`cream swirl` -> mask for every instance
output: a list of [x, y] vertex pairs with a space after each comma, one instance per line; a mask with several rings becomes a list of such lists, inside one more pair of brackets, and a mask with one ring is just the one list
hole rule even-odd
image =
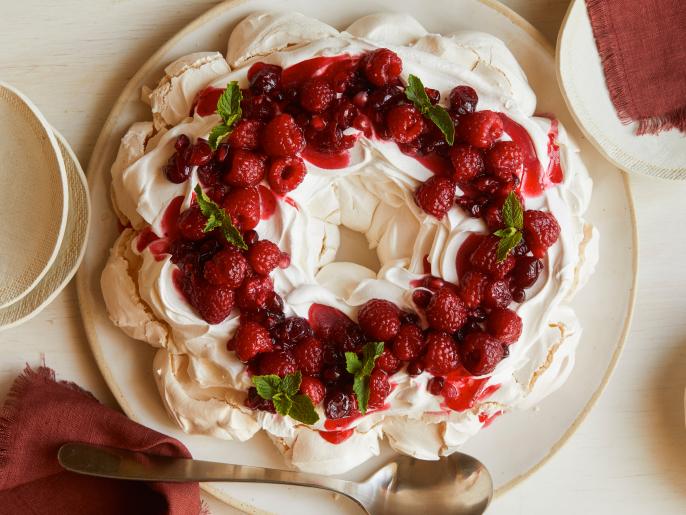
[[[499, 412], [532, 405], [557, 388], [570, 373], [581, 330], [568, 301], [593, 271], [597, 257], [597, 233], [582, 218], [590, 200], [591, 182], [572, 141], [561, 127], [558, 134], [564, 182], [527, 201], [527, 207], [552, 211], [562, 227], [560, 240], [548, 253], [545, 271], [526, 301], [515, 309], [524, 321], [524, 333], [483, 386], [499, 386], [493, 394], [463, 411], [446, 410], [442, 398], [427, 392], [428, 373], [413, 377], [402, 371], [389, 378], [395, 387], [387, 400], [388, 408], [353, 421], [353, 437], [335, 446], [315, 433], [325, 427], [323, 412], [318, 423], [308, 428], [280, 415], [250, 411], [241, 404], [250, 381], [242, 363], [225, 347], [238, 322], [236, 313], [215, 326], [201, 319], [178, 292], [173, 277], [175, 267], [167, 257], [154, 256], [149, 247], [140, 251], [129, 230], [119, 238], [101, 280], [110, 317], [129, 335], [161, 347], [155, 359], [155, 376], [166, 408], [182, 429], [240, 441], [249, 438], [260, 428], [265, 429], [295, 466], [303, 470], [328, 474], [344, 472], [379, 453], [379, 440], [384, 434], [396, 450], [430, 460], [451, 452], [482, 427], [485, 420]], [[469, 217], [455, 207], [440, 221], [425, 215], [412, 199], [415, 188], [433, 174], [417, 160], [402, 153], [393, 142], [361, 137], [352, 151], [349, 166], [328, 171], [307, 162], [308, 175], [287, 201], [278, 201], [273, 216], [261, 221], [255, 230], [291, 255], [291, 266], [273, 273], [275, 289], [284, 299], [287, 313], [306, 317], [313, 302], [333, 306], [354, 318], [358, 307], [371, 298], [386, 298], [403, 308], [412, 309], [412, 282], [424, 275], [425, 258], [433, 275], [457, 282], [456, 260], [459, 247], [469, 234], [487, 232], [483, 221]], [[403, 76], [413, 73], [445, 97], [456, 84], [469, 84], [479, 93], [479, 108], [502, 112], [527, 130], [544, 169], [548, 168], [549, 119], [533, 117], [536, 99], [516, 61], [501, 41], [487, 34], [467, 32], [444, 36], [430, 34], [407, 15], [375, 15], [360, 19], [342, 33], [315, 20], [290, 14], [261, 13], [248, 17], [234, 29], [227, 52], [232, 64], [241, 66], [229, 72], [212, 53], [211, 69], [202, 64], [202, 79], [183, 76], [200, 72], [197, 66], [187, 66], [176, 78], [176, 83], [221, 87], [234, 79], [245, 88], [247, 69], [256, 59], [286, 67], [316, 56], [355, 55], [384, 45], [403, 58]], [[146, 144], [141, 124], [125, 137], [113, 170], [113, 196], [119, 212], [139, 230], [149, 225], [159, 235], [163, 235], [163, 215], [171, 200], [181, 195], [187, 208], [197, 179], [195, 170], [187, 183], [171, 184], [160, 171], [173, 152], [176, 136], [206, 137], [219, 116], [175, 118], [155, 118], [159, 133]], [[334, 261], [340, 244], [339, 226], [362, 233], [379, 258], [379, 272], [354, 263]], [[173, 91], [173, 82], [162, 82], [168, 113], [189, 112], [193, 97]], [[150, 329], [141, 331], [134, 320], [138, 319]], [[159, 86], [149, 97], [160, 98]]]

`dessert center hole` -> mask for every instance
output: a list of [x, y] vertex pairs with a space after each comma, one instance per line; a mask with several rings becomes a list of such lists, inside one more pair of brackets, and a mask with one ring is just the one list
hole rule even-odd
[[340, 245], [335, 258], [335, 262], [352, 262], [366, 267], [377, 273], [380, 268], [380, 263], [376, 251], [369, 249], [369, 244], [364, 234], [352, 230], [344, 226], [339, 226], [340, 232]]

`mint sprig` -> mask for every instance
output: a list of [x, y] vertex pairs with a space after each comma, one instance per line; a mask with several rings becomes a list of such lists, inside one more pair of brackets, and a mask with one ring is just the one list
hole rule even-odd
[[284, 416], [289, 416], [295, 420], [302, 422], [309, 425], [315, 424], [319, 419], [319, 417], [310, 398], [306, 395], [298, 393], [302, 379], [302, 373], [299, 371], [281, 378], [276, 375], [269, 375], [253, 376], [252, 381], [256, 388], [258, 395], [264, 399], [272, 401], [277, 412]]
[[370, 393], [370, 377], [376, 361], [382, 353], [384, 349], [384, 342], [370, 342], [365, 345], [362, 352], [362, 360], [355, 352], [345, 352], [346, 368], [349, 373], [354, 375], [353, 390], [356, 396], [359, 410], [362, 414], [366, 413], [368, 405]]
[[242, 93], [236, 80], [227, 84], [226, 89], [219, 98], [217, 104], [217, 111], [224, 122], [216, 126], [211, 131], [208, 140], [210, 147], [215, 151], [223, 139], [233, 132], [233, 125], [242, 117], [242, 111], [240, 106], [242, 98]]
[[410, 74], [408, 78], [408, 83], [405, 89], [405, 95], [425, 117], [432, 121], [442, 132], [446, 141], [449, 145], [453, 145], [455, 134], [455, 128], [452, 120], [447, 110], [443, 107], [439, 105], [433, 105], [425, 91], [424, 86], [420, 79], [414, 75]]
[[208, 219], [202, 232], [209, 232], [215, 229], [220, 228], [228, 242], [238, 248], [245, 250], [249, 249], [239, 230], [233, 224], [229, 215], [220, 207], [208, 197], [199, 184], [195, 188], [196, 200], [202, 214]]
[[522, 231], [523, 227], [523, 208], [518, 198], [514, 192], [510, 192], [504, 203], [502, 210], [502, 214], [503, 222], [506, 227], [495, 232], [494, 235], [500, 238], [497, 250], [497, 260], [500, 262], [506, 259], [510, 252], [519, 244], [523, 237]]

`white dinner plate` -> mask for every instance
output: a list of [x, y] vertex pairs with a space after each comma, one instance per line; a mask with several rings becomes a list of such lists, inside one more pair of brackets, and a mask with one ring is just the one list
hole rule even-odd
[[11, 328], [28, 321], [42, 311], [63, 289], [75, 274], [85, 253], [90, 217], [90, 202], [86, 178], [77, 158], [69, 145], [62, 135], [53, 129], [65, 166], [68, 185], [68, 203], [69, 207], [64, 235], [56, 258], [45, 275], [31, 290], [26, 296], [4, 308], [0, 308], [0, 330]]
[[57, 142], [48, 123], [36, 107], [28, 98], [12, 87], [0, 82], [0, 309], [11, 305], [27, 295], [46, 274], [56, 258], [65, 231], [68, 203], [67, 180], [64, 162]]
[[557, 52], [558, 80], [569, 109], [581, 129], [601, 154], [625, 171], [669, 179], [686, 180], [686, 134], [672, 130], [653, 135], [635, 136], [636, 123], [622, 124], [611, 101], [585, 3], [581, 0], [575, 0], [568, 11], [558, 37]]
[[[603, 389], [620, 353], [629, 325], [634, 302], [637, 256], [634, 210], [626, 177], [598, 154], [583, 138], [566, 109], [555, 80], [555, 63], [552, 48], [526, 21], [496, 2], [472, 0], [349, 0], [345, 2], [311, 2], [307, 0], [289, 0], [288, 7], [342, 28], [363, 15], [384, 10], [409, 12], [431, 31], [440, 32], [468, 29], [491, 32], [504, 40], [522, 65], [539, 97], [539, 112], [554, 112], [581, 144], [582, 154], [595, 181], [594, 197], [587, 218], [601, 231], [600, 260], [595, 274], [573, 303], [586, 332], [577, 355], [577, 365], [566, 384], [534, 410], [510, 413], [469, 441], [464, 449], [482, 460], [492, 472], [499, 495], [511, 488], [547, 460], [575, 430]], [[253, 10], [284, 8], [280, 0], [232, 1], [219, 5], [187, 26], [148, 60], [123, 91], [98, 138], [88, 172], [93, 204], [93, 225], [86, 257], [77, 277], [80, 304], [88, 338], [105, 379], [125, 412], [134, 420], [184, 441], [196, 458], [282, 468], [286, 465], [265, 434], [260, 433], [247, 443], [229, 442], [206, 436], [182, 434], [166, 414], [155, 385], [152, 370], [153, 349], [147, 344], [128, 338], [108, 320], [98, 281], [110, 248], [117, 235], [117, 220], [109, 203], [110, 171], [122, 135], [133, 122], [146, 119], [146, 108], [138, 101], [142, 85], [154, 86], [166, 64], [185, 54], [201, 50], [224, 50], [232, 27]], [[213, 494], [242, 510], [284, 513], [360, 513], [353, 502], [326, 492], [296, 487], [220, 483], [202, 486]], [[393, 455], [387, 447], [381, 456], [343, 476], [358, 480]]]

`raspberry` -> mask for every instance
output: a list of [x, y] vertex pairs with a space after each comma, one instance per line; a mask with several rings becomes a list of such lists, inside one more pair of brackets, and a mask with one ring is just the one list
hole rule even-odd
[[231, 218], [233, 223], [242, 231], [246, 231], [252, 229], [259, 223], [261, 211], [259, 191], [254, 187], [247, 188], [234, 188], [227, 194], [222, 203], [222, 206]]
[[415, 106], [406, 104], [396, 106], [390, 109], [386, 117], [387, 128], [391, 138], [398, 143], [409, 143], [415, 140], [421, 133], [424, 127], [424, 122], [423, 117], [419, 111]]
[[393, 341], [393, 354], [399, 359], [405, 361], [410, 361], [418, 357], [421, 353], [425, 344], [421, 328], [417, 325], [413, 324], [402, 324], [396, 336]]
[[280, 377], [283, 377], [296, 371], [295, 361], [292, 354], [288, 351], [279, 350], [281, 351], [274, 351], [261, 354], [259, 361], [259, 372], [263, 375], [276, 375]]
[[203, 230], [207, 223], [207, 218], [202, 213], [200, 209], [197, 205], [192, 205], [190, 208], [182, 212], [179, 216], [177, 224], [182, 237], [187, 240], [192, 241], [200, 241], [208, 235]]
[[256, 120], [242, 119], [235, 125], [233, 130], [226, 140], [232, 149], [256, 150], [259, 146], [259, 137], [263, 127], [263, 124]]
[[328, 83], [328, 82], [321, 78], [314, 78], [304, 83], [301, 88], [299, 100], [302, 107], [307, 111], [314, 114], [323, 112], [327, 109], [335, 97], [334, 91]]
[[507, 282], [503, 280], [497, 280], [487, 284], [484, 289], [482, 304], [488, 308], [506, 308], [512, 301], [512, 295]]
[[512, 272], [513, 285], [519, 288], [527, 288], [532, 286], [538, 278], [543, 268], [543, 261], [537, 258], [529, 256], [516, 257], [516, 264]]
[[385, 48], [381, 48], [374, 51], [367, 55], [362, 64], [364, 73], [367, 79], [374, 85], [380, 87], [392, 81], [398, 77], [402, 71], [402, 62], [399, 56], [390, 50]]
[[524, 212], [524, 238], [533, 255], [538, 258], [543, 258], [548, 248], [554, 244], [558, 239], [560, 234], [560, 227], [554, 216], [550, 213], [533, 210], [528, 210]]
[[450, 111], [458, 115], [463, 115], [474, 112], [475, 109], [478, 102], [478, 95], [474, 89], [465, 85], [454, 87], [449, 96]]
[[323, 399], [325, 395], [325, 389], [323, 384], [317, 379], [313, 377], [307, 376], [303, 376], [300, 387], [300, 393], [307, 395], [315, 406], [320, 403]]
[[397, 333], [400, 327], [400, 321], [398, 308], [392, 303], [386, 300], [378, 299], [373, 299], [366, 302], [360, 309], [358, 313], [358, 323], [368, 337], [376, 340], [387, 341], [391, 340]]
[[388, 375], [382, 370], [375, 368], [370, 375], [369, 386], [370, 390], [368, 404], [369, 409], [378, 409], [383, 407], [385, 399], [387, 398], [391, 391], [391, 386], [388, 379]]
[[271, 334], [277, 344], [288, 349], [301, 341], [312, 336], [313, 332], [306, 319], [295, 316], [287, 318], [272, 329]]
[[456, 186], [452, 180], [444, 177], [437, 176], [433, 176], [421, 185], [415, 192], [415, 201], [426, 213], [440, 220], [448, 211], [452, 206], [455, 195]]
[[282, 254], [282, 253], [276, 244], [268, 240], [260, 240], [253, 245], [247, 252], [247, 257], [250, 264], [257, 273], [265, 276], [272, 272], [279, 264]]
[[459, 365], [459, 361], [458, 350], [455, 342], [449, 334], [442, 332], [437, 332], [431, 331], [427, 337], [427, 351], [424, 359], [427, 371], [434, 375], [444, 375], [453, 370]]
[[510, 344], [516, 342], [521, 335], [523, 326], [521, 318], [512, 310], [504, 308], [498, 308], [492, 310], [487, 319], [486, 325], [488, 332], [502, 343]]
[[214, 285], [210, 284], [205, 284], [196, 292], [195, 299], [196, 308], [204, 320], [210, 324], [217, 324], [223, 321], [231, 312], [235, 304], [235, 294], [233, 290], [225, 286]]
[[254, 275], [245, 279], [237, 291], [237, 304], [240, 309], [249, 311], [264, 307], [269, 298], [273, 288], [272, 280], [267, 276]]
[[351, 415], [356, 406], [356, 402], [352, 393], [341, 390], [333, 390], [326, 395], [324, 403], [326, 416], [330, 419], [337, 419], [346, 417]]
[[306, 174], [306, 167], [303, 159], [297, 156], [290, 156], [292, 157], [276, 158], [271, 160], [268, 175], [268, 181], [272, 190], [279, 195], [283, 195], [297, 188], [304, 179]]
[[484, 289], [488, 280], [485, 275], [477, 271], [467, 271], [460, 280], [459, 295], [468, 309], [475, 309], [480, 305], [483, 297]]
[[241, 103], [242, 114], [244, 119], [251, 119], [265, 122], [273, 118], [276, 112], [277, 107], [272, 99], [263, 94], [253, 95], [255, 94], [245, 94]]
[[266, 126], [263, 132], [262, 146], [266, 154], [273, 157], [285, 157], [294, 155], [302, 151], [305, 145], [305, 139], [302, 130], [296, 123], [292, 116], [285, 114], [279, 114], [272, 119]]
[[502, 208], [495, 204], [489, 203], [486, 207], [483, 212], [483, 217], [486, 224], [488, 228], [492, 233], [504, 227], [504, 223], [502, 215]]
[[467, 144], [458, 144], [450, 148], [449, 154], [454, 169], [453, 180], [459, 184], [464, 184], [469, 182], [476, 177], [484, 172], [484, 162], [482, 152]]
[[360, 351], [365, 342], [364, 333], [358, 324], [346, 319], [342, 319], [335, 322], [332, 329], [330, 338], [337, 348], [344, 352], [356, 352]]
[[232, 155], [231, 166], [228, 172], [224, 175], [224, 181], [232, 186], [243, 187], [248, 187], [257, 185], [264, 177], [266, 170], [266, 159], [261, 155], [245, 150], [239, 149]]
[[238, 288], [244, 280], [248, 266], [247, 260], [240, 252], [233, 248], [228, 248], [215, 254], [211, 260], [205, 263], [203, 273], [204, 277], [210, 284], [223, 285], [233, 289]]
[[191, 166], [200, 166], [205, 164], [209, 162], [212, 158], [212, 150], [206, 140], [198, 138], [195, 144], [192, 146], [190, 156], [188, 162]]
[[500, 239], [493, 235], [488, 235], [479, 245], [470, 256], [470, 262], [476, 269], [485, 273], [494, 278], [499, 279], [504, 277], [511, 271], [514, 266], [514, 257], [509, 255], [502, 261], [498, 261], [497, 256], [497, 250]]
[[276, 413], [276, 411], [272, 401], [264, 399], [259, 396], [255, 387], [251, 387], [248, 391], [247, 397], [245, 401], [245, 406], [252, 410], [256, 410], [267, 411], [272, 413]]
[[273, 343], [268, 330], [255, 322], [247, 321], [240, 324], [233, 338], [233, 344], [237, 356], [242, 362], [246, 363], [261, 353], [273, 351]]
[[485, 110], [467, 114], [462, 117], [456, 131], [458, 139], [480, 149], [489, 149], [493, 144], [503, 133], [503, 125], [502, 121], [496, 112]]
[[279, 89], [281, 80], [282, 68], [277, 65], [268, 64], [260, 62], [257, 62], [250, 67], [247, 74], [251, 92], [258, 94], [268, 94]]
[[324, 349], [321, 341], [312, 336], [310, 336], [298, 342], [293, 349], [293, 353], [296, 362], [297, 368], [305, 374], [314, 375], [319, 374], [323, 365], [323, 355]]
[[509, 181], [513, 179], [513, 176], [520, 176], [523, 164], [523, 155], [519, 145], [512, 141], [498, 141], [493, 146], [486, 154], [486, 161], [487, 167], [491, 174], [497, 178], [504, 181]]
[[473, 375], [479, 376], [491, 373], [504, 356], [504, 350], [501, 342], [486, 333], [480, 331], [468, 334], [460, 348], [460, 357], [464, 368]]
[[392, 353], [390, 349], [385, 348], [382, 353], [379, 357], [376, 362], [376, 367], [388, 373], [389, 374], [393, 374], [398, 371], [401, 367], [401, 363], [399, 359]]
[[438, 290], [427, 307], [425, 313], [430, 327], [434, 329], [451, 333], [457, 331], [467, 320], [468, 314], [466, 306], [460, 298], [454, 291], [452, 287], [447, 286]]

